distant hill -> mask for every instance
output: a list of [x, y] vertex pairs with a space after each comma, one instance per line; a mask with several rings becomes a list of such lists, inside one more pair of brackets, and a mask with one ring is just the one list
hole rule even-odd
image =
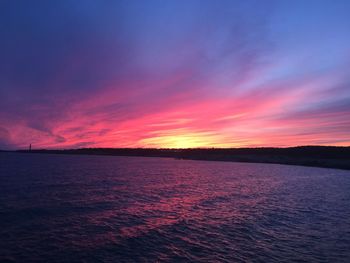
[[183, 149], [166, 149], [144, 148], [87, 148], [59, 150], [20, 150], [16, 152], [35, 153], [73, 154], [102, 155], [129, 156], [160, 157], [166, 157], [182, 159], [218, 161], [252, 162], [259, 163], [274, 163], [322, 167], [331, 168], [350, 169], [350, 147], [320, 146], [299, 146], [301, 147], [277, 148], [268, 147], [260, 148], [205, 148]]

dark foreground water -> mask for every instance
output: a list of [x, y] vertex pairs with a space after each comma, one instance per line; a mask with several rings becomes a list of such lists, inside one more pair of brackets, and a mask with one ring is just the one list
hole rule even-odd
[[230, 163], [131, 157], [50, 155], [38, 154], [0, 153], [0, 261], [39, 262], [233, 262], [350, 262], [350, 171], [266, 164]]

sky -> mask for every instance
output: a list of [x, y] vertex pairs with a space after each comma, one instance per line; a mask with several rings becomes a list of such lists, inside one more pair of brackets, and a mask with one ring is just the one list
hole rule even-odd
[[350, 146], [350, 1], [332, 0], [271, 1], [229, 0], [146, 0], [111, 1], [107, 0], [67, 0], [53, 1], [1, 0], [0, 8], [0, 149], [20, 149], [29, 147], [54, 149], [90, 147], [147, 147], [170, 148], [205, 147], [283, 147], [303, 145], [327, 145]]

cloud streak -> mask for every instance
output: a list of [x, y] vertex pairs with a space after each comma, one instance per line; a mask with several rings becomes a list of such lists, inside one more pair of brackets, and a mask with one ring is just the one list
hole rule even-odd
[[[288, 3], [285, 7], [274, 1], [216, 1], [119, 1], [115, 3], [65, 0], [49, 5], [45, 0], [29, 4], [25, 1], [5, 1], [0, 12], [1, 35], [0, 54], [2, 61], [0, 68], [0, 147], [10, 149], [26, 147], [31, 142], [35, 148], [108, 147], [229, 147], [252, 146], [289, 146], [307, 144], [334, 145], [350, 145], [350, 95], [348, 74], [350, 33], [344, 24], [350, 25], [350, 20], [344, 10], [349, 4], [345, 1], [334, 5], [330, 2], [319, 3], [313, 10], [313, 16], [303, 15], [311, 3]], [[311, 30], [318, 30], [338, 38], [333, 41], [320, 42]], [[296, 45], [292, 49], [288, 43], [296, 38], [305, 41], [305, 45]], [[323, 50], [335, 50], [332, 56]], [[296, 27], [299, 22], [303, 27]]]

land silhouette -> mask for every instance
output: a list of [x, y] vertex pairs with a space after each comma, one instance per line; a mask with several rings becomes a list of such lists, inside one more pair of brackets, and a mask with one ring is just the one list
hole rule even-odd
[[182, 159], [195, 160], [220, 161], [246, 162], [261, 163], [270, 163], [309, 166], [329, 168], [337, 168], [350, 170], [350, 147], [320, 146], [298, 146], [300, 147], [276, 148], [269, 147], [257, 148], [201, 148], [179, 149], [151, 148], [84, 148], [74, 149], [54, 150], [40, 149], [18, 150], [15, 152], [30, 153], [72, 154], [95, 155], [130, 156], [155, 157], [162, 157]]

